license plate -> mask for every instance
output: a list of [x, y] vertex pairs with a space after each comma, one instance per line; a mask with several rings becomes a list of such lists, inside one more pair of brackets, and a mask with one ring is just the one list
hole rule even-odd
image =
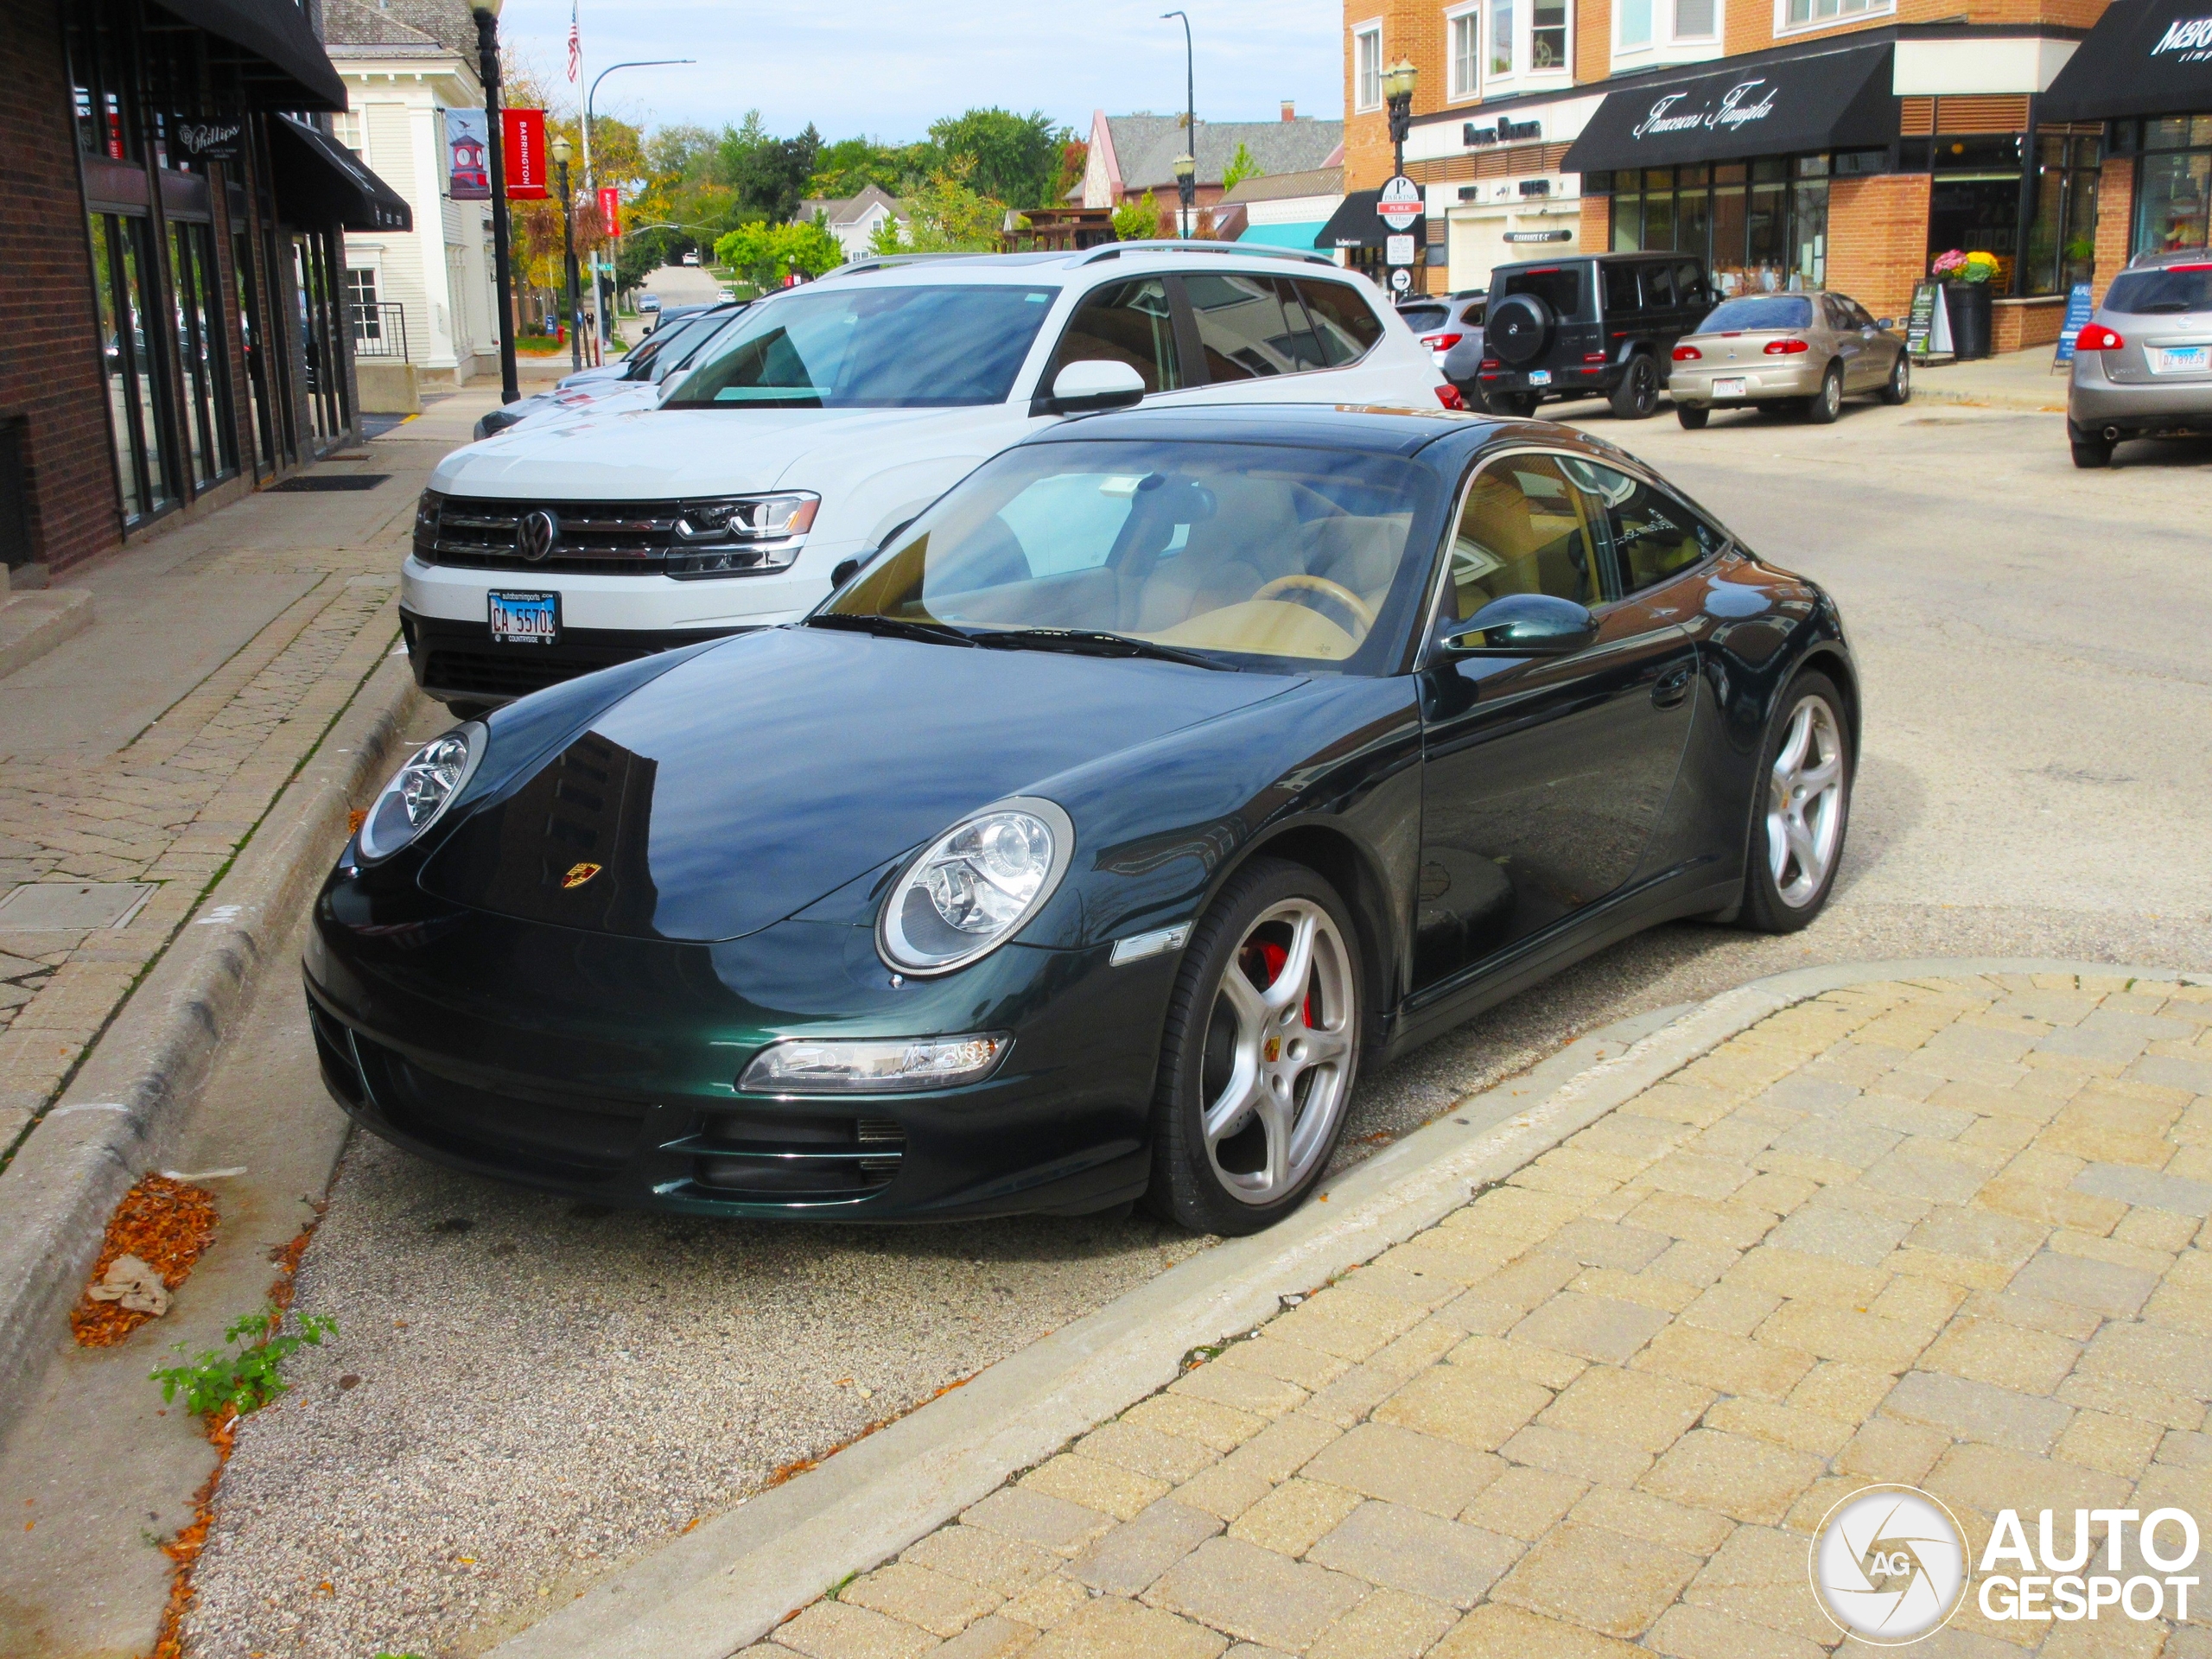
[[1716, 397], [1741, 397], [1746, 394], [1746, 380], [1744, 377], [1716, 378], [1713, 384], [1713, 395]]
[[2212, 366], [2212, 349], [2202, 345], [2177, 347], [2152, 347], [2149, 351], [2152, 372], [2159, 374], [2202, 373]]
[[490, 635], [495, 642], [544, 645], [557, 645], [560, 632], [559, 595], [557, 592], [523, 592], [492, 590], [488, 596]]
[[1552, 383], [1553, 376], [1551, 371], [1542, 370], [1530, 371], [1527, 378], [1529, 385], [1535, 386], [1548, 385]]

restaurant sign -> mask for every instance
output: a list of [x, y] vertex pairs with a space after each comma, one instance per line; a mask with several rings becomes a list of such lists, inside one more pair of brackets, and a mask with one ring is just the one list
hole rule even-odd
[[181, 158], [198, 162], [233, 162], [238, 157], [244, 123], [240, 118], [214, 119], [173, 116], [165, 123], [171, 151]]
[[1690, 94], [1681, 92], [1667, 94], [1653, 104], [1648, 116], [1632, 130], [1632, 137], [1640, 139], [1649, 134], [1679, 133], [1699, 130], [1732, 130], [1766, 119], [1774, 109], [1778, 87], [1770, 80], [1757, 79], [1735, 83], [1714, 103], [1688, 111], [1680, 107]]
[[2186, 20], [2176, 20], [2171, 22], [2163, 36], [2152, 50], [2152, 57], [2172, 54], [2176, 61], [2192, 62], [2212, 60], [2212, 16]]

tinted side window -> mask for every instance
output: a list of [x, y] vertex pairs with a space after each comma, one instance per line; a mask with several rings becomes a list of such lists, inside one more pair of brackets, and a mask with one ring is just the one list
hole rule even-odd
[[1840, 333], [1848, 333], [1857, 327], [1851, 317], [1848, 307], [1832, 296], [1823, 296], [1821, 302], [1828, 327]]
[[1876, 327], [1876, 321], [1866, 308], [1857, 302], [1847, 299], [1843, 302], [1854, 326], [1863, 328]]
[[1300, 279], [1295, 285], [1303, 300], [1309, 321], [1326, 361], [1332, 367], [1355, 361], [1374, 347], [1382, 337], [1382, 324], [1357, 291], [1348, 284], [1326, 280]]
[[[1182, 279], [1197, 324], [1210, 378], [1217, 382], [1291, 373], [1319, 365], [1320, 348], [1308, 329], [1303, 308], [1288, 285], [1267, 277], [1209, 272], [1186, 274]], [[1283, 303], [1287, 290], [1292, 303]]]
[[1158, 277], [1110, 284], [1094, 291], [1077, 309], [1057, 349], [1040, 389], [1048, 391], [1061, 370], [1074, 362], [1100, 360], [1124, 363], [1138, 370], [1148, 393], [1177, 389], [1185, 384], [1178, 356], [1173, 320], [1164, 283]]
[[1605, 312], [1609, 318], [1624, 316], [1637, 310], [1640, 305], [1636, 280], [1637, 273], [1632, 265], [1624, 264], [1602, 266], [1605, 294]]
[[1711, 302], [1711, 296], [1706, 276], [1700, 265], [1694, 262], [1681, 262], [1675, 266], [1676, 289], [1680, 302], [1685, 305], [1702, 307]]
[[1593, 606], [1599, 599], [1589, 500], [1573, 486], [1554, 457], [1516, 454], [1489, 464], [1471, 485], [1455, 530], [1450, 552], [1450, 588], [1444, 610], [1448, 620], [1465, 620], [1495, 599], [1510, 594], [1543, 593]]
[[1666, 264], [1653, 264], [1643, 267], [1642, 274], [1644, 296], [1647, 305], [1656, 308], [1672, 308], [1676, 302], [1675, 288], [1673, 266]]
[[1626, 594], [1662, 582], [1721, 550], [1727, 537], [1670, 495], [1613, 468], [1575, 459], [1565, 459], [1560, 462], [1565, 472], [1592, 495], [1605, 526], [1621, 592]]

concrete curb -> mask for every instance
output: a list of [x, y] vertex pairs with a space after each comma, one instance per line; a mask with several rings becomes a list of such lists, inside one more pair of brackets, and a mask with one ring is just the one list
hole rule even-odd
[[757, 1496], [605, 1579], [562, 1610], [493, 1649], [494, 1659], [721, 1659], [762, 1637], [846, 1576], [876, 1567], [1076, 1437], [1173, 1380], [1188, 1351], [1246, 1330], [1278, 1309], [1282, 1295], [1309, 1289], [1441, 1220], [1479, 1186], [1498, 1180], [1722, 1042], [1780, 1009], [1853, 983], [1992, 972], [2051, 972], [2212, 982], [2212, 976], [2045, 960], [1972, 959], [1857, 963], [1800, 969], [1760, 980], [1681, 1011], [1664, 1010], [1582, 1039], [1529, 1072], [1475, 1097], [1327, 1185], [1325, 1197], [1266, 1233], [1206, 1251], [1008, 1358], [783, 1485]]
[[1930, 384], [1929, 376], [1916, 376], [1913, 391], [1914, 401], [1959, 406], [1983, 407], [2004, 410], [2063, 413], [2066, 408], [2068, 381], [2064, 377], [2052, 376], [2049, 396], [2023, 391], [1950, 387]]
[[60, 1103], [49, 1109], [0, 1179], [0, 1433], [60, 1340], [58, 1326], [90, 1269], [112, 1207], [133, 1181], [167, 1156], [181, 1118], [207, 1076], [213, 1049], [246, 1005], [271, 950], [308, 899], [347, 832], [347, 814], [362, 791], [381, 782], [420, 697], [405, 662], [385, 656], [356, 691], [299, 772], [273, 801], [235, 862], [175, 938], [96, 1043]]

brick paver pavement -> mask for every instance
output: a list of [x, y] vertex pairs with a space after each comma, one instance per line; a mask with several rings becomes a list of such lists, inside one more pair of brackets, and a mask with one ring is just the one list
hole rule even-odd
[[[747, 1650], [754, 1658], [860, 1659], [1306, 1655], [1314, 1659], [1594, 1659], [1650, 1651], [1690, 1659], [1813, 1656], [1840, 1643], [1808, 1587], [1809, 1536], [1838, 1499], [1873, 1481], [1919, 1484], [1954, 1509], [1978, 1554], [1998, 1509], [2212, 1509], [2212, 988], [2067, 976], [1993, 976], [1853, 987], [1778, 1013], [1670, 1077], [1421, 1234], [1284, 1313]], [[2204, 1624], [1992, 1622], [1968, 1601], [1916, 1654], [2212, 1656]]]

